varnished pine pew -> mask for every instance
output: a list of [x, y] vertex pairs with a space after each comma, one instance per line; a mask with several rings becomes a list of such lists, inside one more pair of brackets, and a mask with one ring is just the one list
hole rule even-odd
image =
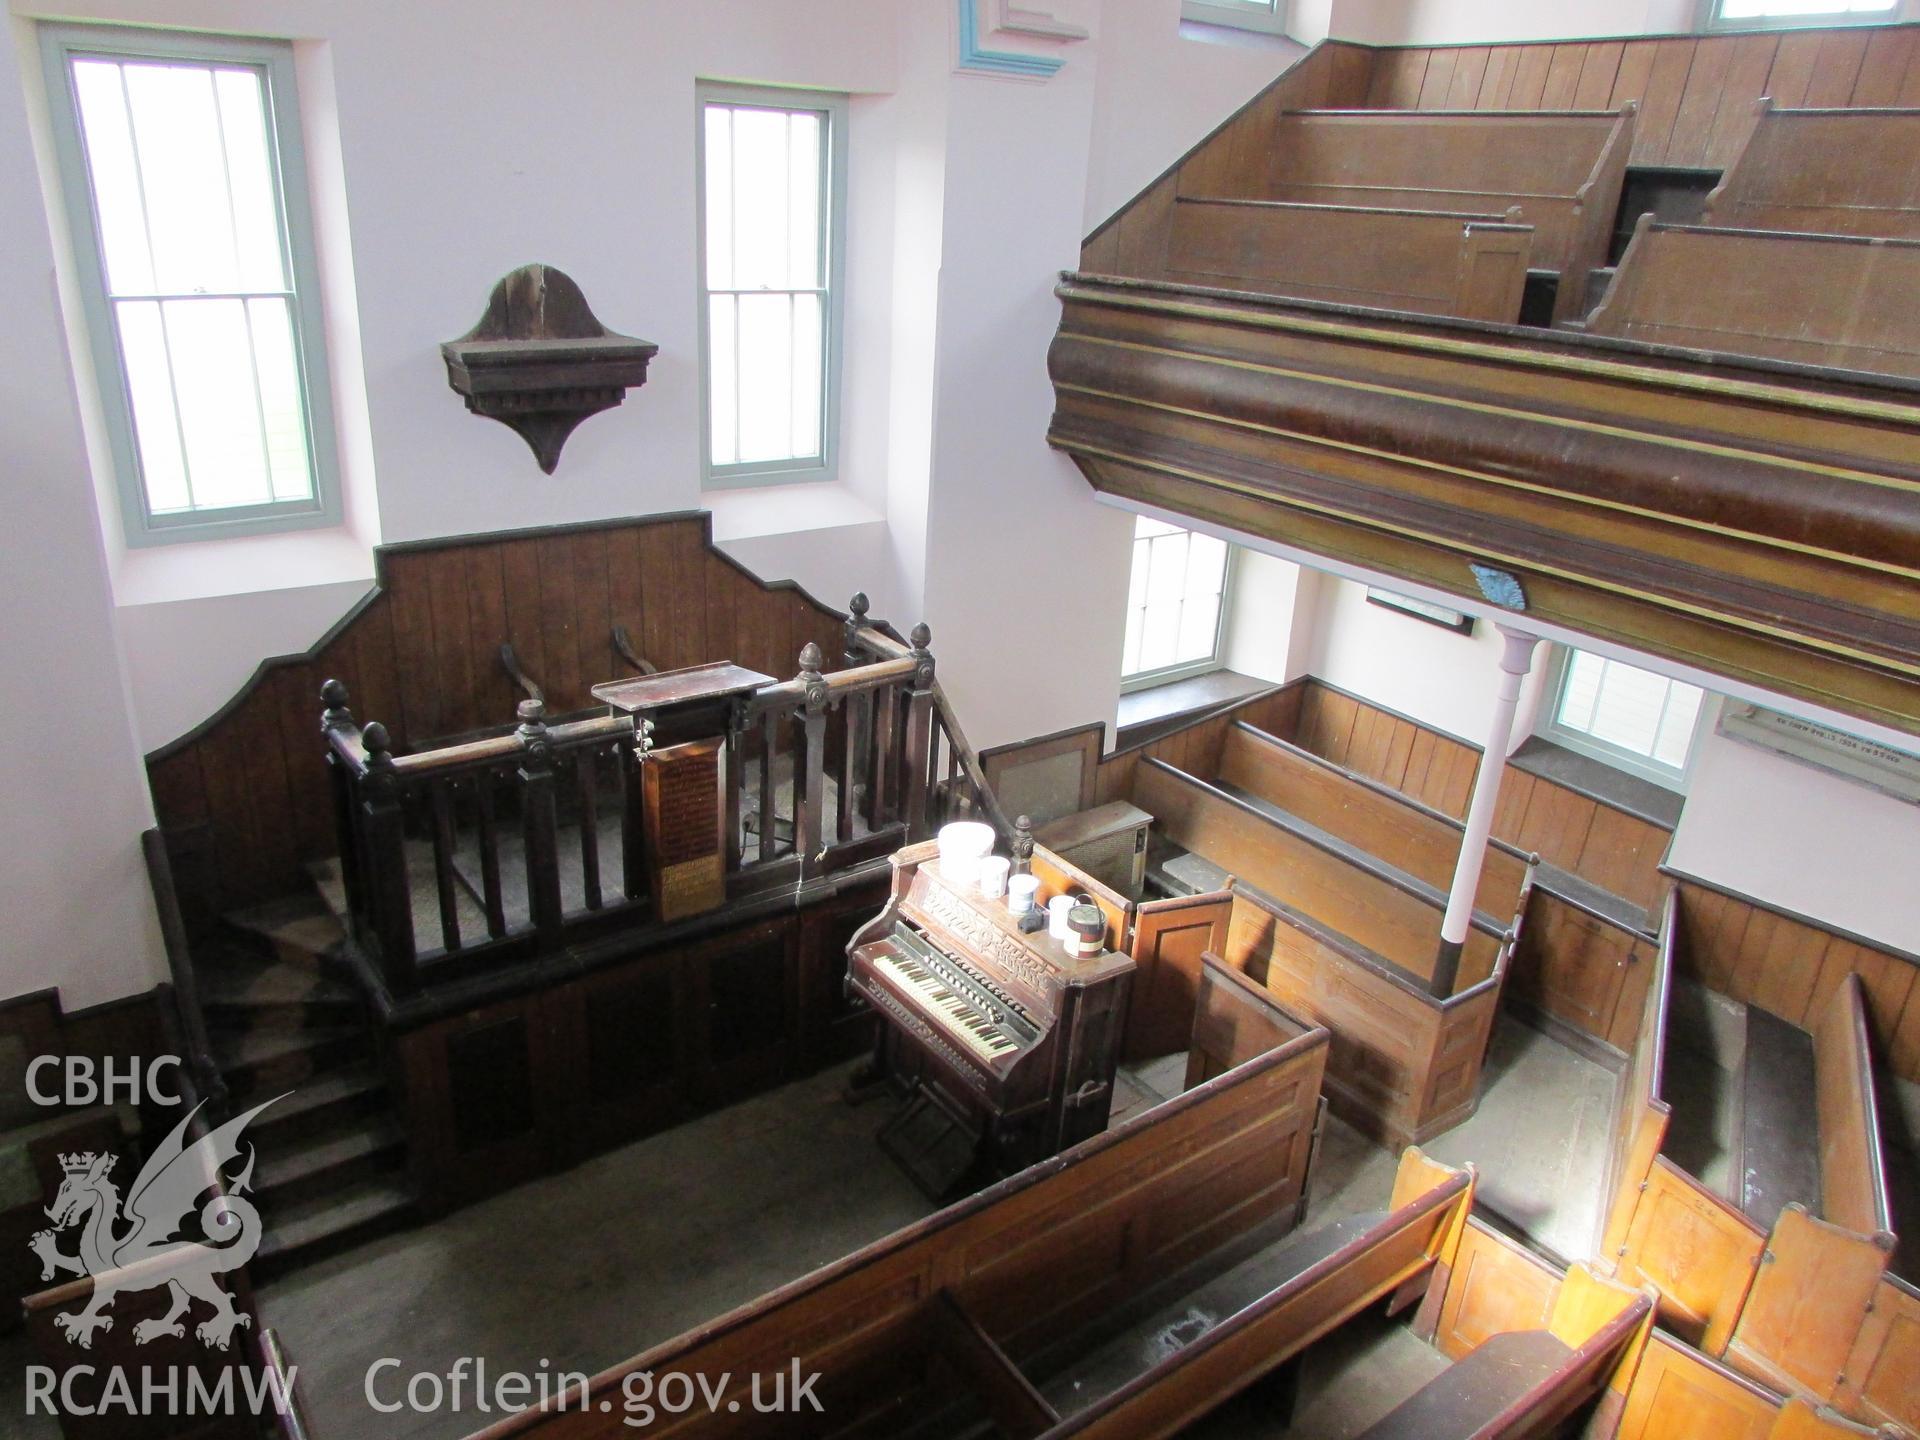
[[1920, 320], [1911, 299], [1920, 289], [1920, 241], [1656, 224], [1650, 214], [1642, 216], [1606, 297], [1585, 322], [1590, 333], [1675, 347], [1761, 357], [1803, 364], [1920, 378]]
[[[1675, 1114], [1693, 1101], [1667, 1063], [1673, 1028], [1665, 1013], [1651, 1013], [1625, 1078], [1625, 1100], [1618, 1121], [1603, 1258], [1627, 1284], [1651, 1284], [1660, 1294], [1661, 1322], [1689, 1343], [1777, 1390], [1858, 1411], [1859, 1365], [1850, 1359], [1868, 1318], [1889, 1284], [1885, 1271], [1895, 1243], [1864, 1008], [1857, 978], [1849, 973], [1835, 989], [1811, 1038], [1751, 1006], [1736, 1162], [1730, 1168], [1730, 1193], [1720, 1193], [1677, 1161]], [[1649, 1007], [1671, 1010], [1686, 929], [1678, 893], [1669, 897]], [[1795, 1075], [1790, 1039], [1774, 1027], [1797, 1034], [1811, 1054], [1804, 1078]], [[1920, 1364], [1919, 1327], [1906, 1337], [1895, 1363]], [[1815, 1161], [1796, 1172], [1792, 1159], [1803, 1154]]]
[[1512, 216], [1183, 195], [1174, 202], [1163, 279], [1363, 307], [1514, 324], [1519, 320], [1534, 232]]
[[1741, 149], [1705, 202], [1704, 223], [1711, 226], [1920, 240], [1920, 109], [1782, 109], [1765, 97], [1755, 104], [1754, 122]]
[[1631, 1362], [1651, 1326], [1653, 1305], [1648, 1296], [1598, 1277], [1583, 1264], [1574, 1264], [1561, 1280], [1544, 1326], [1492, 1334], [1364, 1432], [1359, 1440], [1508, 1440], [1549, 1435], [1599, 1395], [1619, 1367]]
[[1784, 1398], [1657, 1329], [1648, 1341], [1627, 1396], [1616, 1440], [1835, 1440], [1849, 1440], [1883, 1434], [1799, 1397]]
[[[1264, 801], [1381, 859], [1440, 892], [1450, 886], [1464, 831], [1462, 823], [1382, 783], [1361, 777], [1296, 745], [1242, 722], [1234, 723], [1223, 738], [1216, 783], [1228, 793]], [[1475, 905], [1496, 926], [1518, 928], [1524, 914], [1538, 859], [1497, 838], [1489, 843]]]
[[1329, 1108], [1357, 1129], [1389, 1147], [1421, 1142], [1467, 1119], [1477, 1107], [1480, 1075], [1498, 1008], [1505, 963], [1474, 984], [1461, 983], [1449, 999], [1436, 999], [1423, 984], [1301, 914], [1252, 889], [1236, 888], [1226, 956], [1228, 963], [1258, 981], [1292, 1011], [1326, 1026], [1334, 1034], [1325, 1083]]
[[[1398, 970], [1418, 985], [1431, 980], [1446, 893], [1316, 828], [1263, 808], [1149, 756], [1139, 761], [1132, 777], [1131, 800], [1153, 817], [1155, 835], [1189, 851]], [[1513, 936], [1499, 924], [1477, 914], [1469, 930], [1455, 986], [1456, 994], [1491, 976], [1506, 958]]]
[[[1323, 1029], [1295, 1025], [1293, 1037], [1175, 1099], [596, 1377], [584, 1409], [579, 1398], [501, 1421], [483, 1434], [565, 1440], [628, 1435], [622, 1389], [636, 1373], [730, 1376], [734, 1396], [746, 1394], [752, 1376], [817, 1373], [822, 1414], [756, 1414], [751, 1408], [656, 1415], [646, 1434], [679, 1436], [897, 1436], [995, 1419], [1010, 1435], [1149, 1432], [1060, 1427], [1026, 1375], [1045, 1374], [1044, 1353], [1168, 1285], [1196, 1285], [1286, 1237], [1305, 1191], [1328, 1036]], [[1341, 1267], [1310, 1272], [1288, 1317], [1300, 1323], [1340, 1297], [1371, 1297], [1426, 1274], [1470, 1202], [1470, 1177], [1421, 1173], [1391, 1232]], [[1284, 1357], [1222, 1347], [1251, 1380]]]
[[1532, 264], [1559, 272], [1555, 320], [1581, 314], [1590, 271], [1604, 263], [1632, 139], [1634, 106], [1615, 112], [1548, 111], [1516, 112], [1302, 110], [1282, 113], [1271, 132], [1264, 170], [1233, 177], [1238, 187], [1224, 193], [1213, 176], [1214, 193], [1197, 198], [1240, 198], [1400, 209], [1506, 213], [1518, 205], [1520, 222], [1534, 226]]

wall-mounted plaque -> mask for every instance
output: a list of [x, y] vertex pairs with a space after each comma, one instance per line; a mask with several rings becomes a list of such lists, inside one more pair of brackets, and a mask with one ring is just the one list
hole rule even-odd
[[1369, 585], [1364, 596], [1368, 603], [1402, 613], [1463, 635], [1470, 635], [1474, 628], [1474, 618], [1462, 611]]
[[1717, 726], [1720, 733], [1857, 782], [1909, 803], [1920, 803], [1920, 756], [1752, 704], [1727, 700]]
[[649, 877], [657, 920], [670, 921], [716, 908], [725, 900], [725, 864], [721, 830], [720, 761], [722, 742], [716, 737], [649, 752], [643, 762], [644, 828]]

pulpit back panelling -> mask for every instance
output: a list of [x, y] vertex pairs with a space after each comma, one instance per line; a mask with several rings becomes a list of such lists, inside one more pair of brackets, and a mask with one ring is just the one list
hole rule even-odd
[[469, 732], [510, 725], [524, 694], [501, 659], [501, 647], [510, 644], [521, 672], [544, 692], [549, 718], [592, 707], [591, 685], [634, 673], [614, 637], [618, 627], [639, 656], [662, 670], [727, 659], [777, 677], [794, 674], [798, 652], [809, 641], [818, 643], [833, 669], [840, 663], [843, 618], [790, 582], [764, 583], [715, 548], [704, 512], [385, 546], [377, 553], [375, 588], [308, 652], [265, 660], [235, 698], [197, 729], [147, 756], [158, 822], [168, 841], [183, 907], [191, 922], [300, 889], [306, 865], [336, 849], [319, 726], [321, 684], [332, 677], [346, 683], [355, 719], [385, 723], [399, 752]]

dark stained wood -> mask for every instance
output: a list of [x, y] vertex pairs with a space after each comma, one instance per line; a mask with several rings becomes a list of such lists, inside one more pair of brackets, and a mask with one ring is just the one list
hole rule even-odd
[[157, 817], [172, 852], [184, 910], [197, 925], [226, 910], [294, 892], [306, 882], [304, 865], [334, 852], [330, 805], [315, 718], [322, 681], [345, 680], [357, 718], [385, 723], [399, 754], [475, 728], [509, 725], [520, 696], [499, 663], [499, 646], [510, 643], [558, 716], [593, 704], [587, 687], [627, 670], [609, 648], [613, 617], [628, 625], [649, 659], [662, 666], [763, 658], [776, 674], [791, 674], [797, 633], [837, 645], [841, 616], [786, 583], [764, 586], [711, 546], [703, 515], [671, 515], [526, 534], [466, 537], [381, 548], [375, 588], [307, 653], [268, 659], [233, 700], [207, 722], [147, 757]]
[[1920, 109], [1871, 111], [1814, 108], [1792, 109], [1776, 95], [1757, 103], [1745, 144], [1730, 163], [1720, 185], [1707, 197], [1705, 223], [1715, 226], [1920, 241]]
[[670, 706], [724, 698], [774, 683], [774, 677], [723, 660], [701, 665], [592, 686], [591, 695], [621, 713], [648, 712]]

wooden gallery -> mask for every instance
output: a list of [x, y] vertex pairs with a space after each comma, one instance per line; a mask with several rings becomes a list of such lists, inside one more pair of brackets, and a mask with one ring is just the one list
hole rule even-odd
[[0, 775], [0, 1435], [30, 1440], [538, 1440], [674, 1437], [1920, 1440], [1920, 0], [151, 0], [13, 0], [0, 41], [0, 240], [16, 271], [0, 363], [4, 744]]

